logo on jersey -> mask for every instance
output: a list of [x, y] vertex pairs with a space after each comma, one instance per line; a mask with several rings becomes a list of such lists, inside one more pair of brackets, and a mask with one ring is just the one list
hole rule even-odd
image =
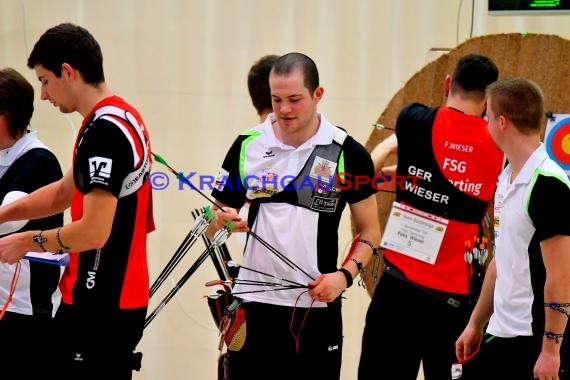
[[334, 162], [323, 158], [318, 156], [316, 156], [314, 160], [310, 174], [311, 177], [319, 180], [325, 183], [329, 183], [329, 178], [332, 177], [335, 172], [337, 164]]
[[317, 197], [313, 197], [312, 202], [310, 206], [310, 209], [318, 211], [327, 212], [334, 212], [336, 209], [338, 202], [338, 198], [333, 198]]
[[98, 183], [108, 185], [110, 177], [112, 165], [112, 160], [107, 158], [97, 156], [95, 157], [89, 158], [90, 183]]
[[311, 209], [322, 212], [335, 212], [337, 207], [341, 192], [339, 188], [332, 186], [328, 187], [318, 184], [313, 191], [311, 197], [312, 198], [310, 208]]
[[260, 176], [256, 177], [252, 177], [250, 181], [248, 181], [248, 185], [250, 185], [249, 192], [254, 198], [269, 197], [281, 191], [282, 190], [279, 184], [279, 180], [280, 178], [278, 174], [274, 172], [271, 166], [266, 167], [262, 168]]

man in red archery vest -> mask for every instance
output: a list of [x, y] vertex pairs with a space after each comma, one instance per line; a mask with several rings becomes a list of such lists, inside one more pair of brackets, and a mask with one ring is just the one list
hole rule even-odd
[[[471, 297], [479, 293], [473, 280], [481, 256], [473, 257], [473, 243], [480, 249], [477, 239], [481, 234], [481, 222], [495, 191], [497, 179], [502, 167], [503, 155], [495, 145], [488, 131], [485, 119], [485, 88], [498, 78], [498, 70], [495, 64], [485, 56], [470, 54], [459, 59], [452, 76], [446, 76], [444, 89], [447, 99], [445, 107], [430, 108], [417, 103], [406, 106], [399, 114], [396, 126], [398, 164], [396, 173], [399, 178], [409, 178], [402, 185], [396, 187], [396, 199], [381, 241], [386, 248], [384, 274], [377, 285], [366, 319], [359, 370], [359, 380], [375, 379], [379, 370], [386, 379], [415, 380], [422, 361], [426, 380], [450, 379], [450, 367], [455, 360], [454, 343], [467, 321], [471, 310]], [[384, 143], [385, 149], [394, 148], [392, 143]], [[386, 157], [374, 153], [372, 157]], [[377, 168], [383, 163], [375, 162]]]
[[142, 335], [149, 297], [149, 284], [146, 251], [146, 233], [152, 229], [151, 190], [147, 180], [151, 165], [149, 137], [142, 119], [136, 109], [114, 94], [105, 83], [100, 46], [91, 34], [82, 27], [67, 23], [48, 29], [36, 43], [28, 59], [28, 66], [34, 69], [41, 84], [41, 98], [49, 101], [64, 113], [79, 112], [84, 118], [73, 150], [73, 166], [61, 180], [48, 185], [9, 205], [0, 208], [0, 221], [22, 218], [32, 219], [62, 211], [71, 206], [71, 222], [60, 228], [14, 234], [0, 240], [0, 260], [13, 263], [29, 251], [70, 252], [70, 261], [60, 282], [62, 301], [54, 319], [60, 324], [57, 351], [44, 353], [55, 357], [58, 367], [53, 377], [63, 379], [131, 379], [133, 351]]

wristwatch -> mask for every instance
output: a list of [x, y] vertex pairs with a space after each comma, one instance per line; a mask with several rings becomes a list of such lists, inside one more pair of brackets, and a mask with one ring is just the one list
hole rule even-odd
[[46, 241], [47, 243], [47, 238], [42, 236], [43, 231], [41, 231], [37, 234], [32, 236], [32, 241], [37, 245], [44, 251], [42, 252], [47, 252], [47, 251], [43, 245]]

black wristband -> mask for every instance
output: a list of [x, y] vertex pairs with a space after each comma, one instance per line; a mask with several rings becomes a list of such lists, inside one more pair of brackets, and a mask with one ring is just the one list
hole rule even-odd
[[343, 273], [346, 279], [347, 285], [346, 289], [347, 288], [351, 287], [353, 283], [353, 280], [352, 275], [349, 270], [346, 269], [341, 267], [337, 270]]

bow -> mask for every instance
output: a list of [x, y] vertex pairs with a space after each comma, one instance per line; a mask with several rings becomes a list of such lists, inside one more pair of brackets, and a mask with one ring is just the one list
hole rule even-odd
[[146, 318], [144, 326], [146, 328], [158, 314], [175, 295], [205, 260], [214, 249], [225, 242], [229, 236], [231, 229], [233, 229], [233, 224], [230, 221], [224, 228], [217, 231], [214, 236], [209, 247], [206, 248], [194, 263], [180, 279], [177, 283], [147, 318]]
[[[226, 210], [192, 184], [186, 177], [180, 175], [180, 173], [170, 166], [163, 157], [153, 152], [151, 152], [155, 160], [160, 163], [167, 167], [169, 171], [175, 175], [177, 179], [178, 179], [186, 184], [196, 191], [209, 202], [215, 206], [223, 212], [227, 212]], [[247, 233], [250, 235], [280, 259], [293, 270], [299, 270], [312, 280], [316, 280], [315, 279], [290, 259], [288, 258], [268, 243], [253, 231], [251, 230]]]
[[204, 232], [208, 226], [214, 219], [213, 213], [211, 211], [209, 206], [207, 206], [202, 209], [202, 213], [195, 221], [194, 225], [178, 248], [177, 250], [150, 288], [150, 297], [152, 297], [158, 289], [182, 259], [196, 241]]

